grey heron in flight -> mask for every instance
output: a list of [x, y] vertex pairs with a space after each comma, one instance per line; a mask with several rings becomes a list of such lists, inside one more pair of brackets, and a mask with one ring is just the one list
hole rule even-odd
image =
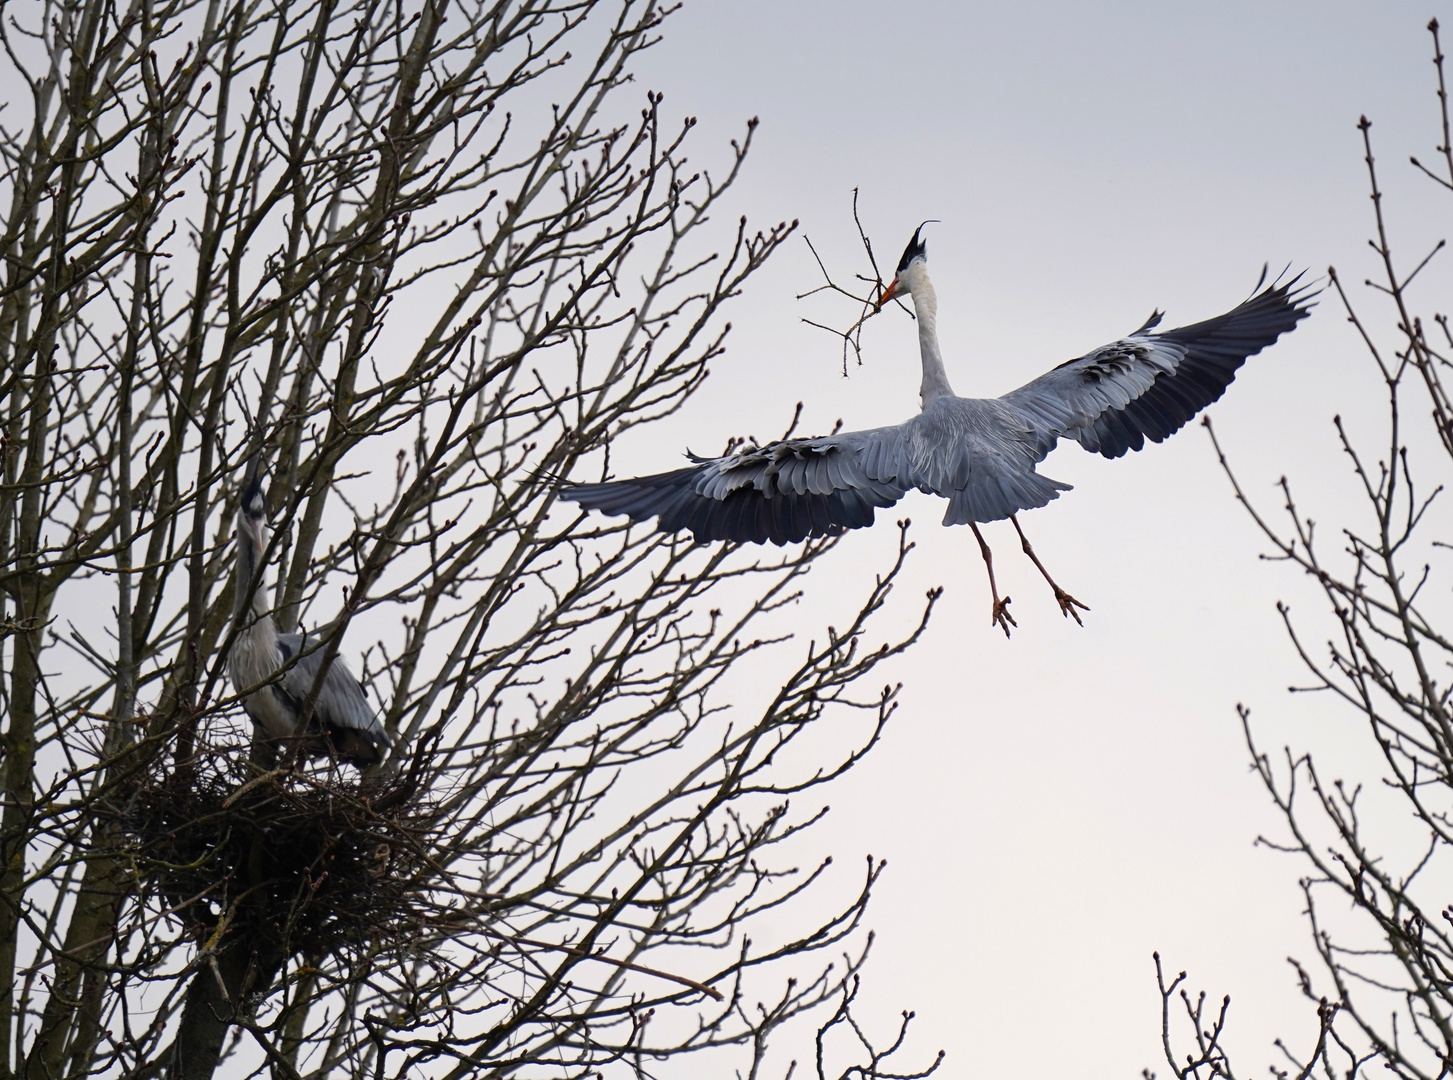
[[243, 621], [228, 655], [228, 674], [237, 692], [246, 692], [242, 705], [262, 737], [282, 743], [301, 733], [308, 754], [330, 753], [363, 769], [380, 762], [391, 742], [358, 681], [340, 657], [334, 659], [325, 675], [306, 731], [298, 733], [303, 703], [315, 681], [325, 653], [316, 639], [311, 650], [303, 634], [277, 632], [260, 579], [248, 595], [267, 546], [266, 503], [256, 459], [246, 472], [237, 521], [236, 597], [235, 616]]
[[1014, 524], [1024, 551], [1051, 586], [1062, 612], [1080, 621], [1077, 608], [1089, 609], [1057, 585], [1039, 560], [1017, 520], [1017, 513], [1046, 505], [1072, 486], [1037, 473], [1036, 467], [1063, 437], [1112, 459], [1166, 438], [1221, 396], [1246, 358], [1269, 346], [1307, 315], [1317, 289], [1299, 284], [1301, 276], [1272, 283], [1224, 315], [1180, 328], [1156, 333], [1163, 314], [1157, 311], [1133, 334], [1063, 364], [1002, 398], [980, 399], [957, 397], [949, 384], [936, 329], [937, 304], [919, 226], [876, 306], [907, 293], [915, 307], [922, 363], [921, 413], [899, 425], [811, 438], [790, 438], [715, 458], [690, 457], [689, 467], [644, 477], [570, 486], [560, 494], [583, 507], [642, 521], [654, 517], [661, 532], [689, 530], [698, 542], [724, 540], [784, 544], [872, 525], [876, 509], [893, 505], [912, 487], [948, 499], [943, 525], [969, 524], [987, 567], [993, 600], [992, 621], [1008, 634], [1015, 622], [995, 585], [991, 552], [977, 526], [1006, 518]]

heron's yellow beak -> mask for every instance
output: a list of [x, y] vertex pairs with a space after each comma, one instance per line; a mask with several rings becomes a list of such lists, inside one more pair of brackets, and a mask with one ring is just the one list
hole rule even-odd
[[878, 299], [876, 305], [876, 309], [879, 310], [891, 299], [896, 295], [897, 279], [895, 278], [882, 293]]
[[244, 514], [241, 521], [241, 525], [247, 532], [259, 555], [266, 549], [268, 540], [265, 522], [260, 519], [255, 520]]

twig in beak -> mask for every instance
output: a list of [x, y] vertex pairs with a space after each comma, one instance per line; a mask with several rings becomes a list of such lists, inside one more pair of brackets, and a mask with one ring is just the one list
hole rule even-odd
[[857, 207], [858, 189], [853, 190], [853, 218], [873, 272], [872, 279], [860, 274], [854, 274], [856, 280], [870, 285], [869, 295], [865, 297], [838, 285], [831, 277], [821, 257], [808, 237], [804, 237], [825, 279], [825, 284], [798, 295], [799, 300], [825, 291], [838, 293], [863, 306], [859, 318], [846, 330], [840, 330], [804, 317], [803, 322], [841, 338], [843, 342], [842, 373], [845, 378], [848, 373], [848, 356], [850, 348], [858, 366], [862, 365], [861, 344], [861, 329], [866, 320], [879, 312], [886, 300], [892, 297], [893, 283], [884, 284], [870, 242], [861, 223]]

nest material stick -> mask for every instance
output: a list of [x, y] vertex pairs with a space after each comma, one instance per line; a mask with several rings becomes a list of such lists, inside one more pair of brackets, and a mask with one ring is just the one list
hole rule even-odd
[[859, 296], [851, 290], [838, 285], [832, 278], [819, 254], [808, 237], [804, 237], [825, 279], [826, 283], [796, 296], [800, 300], [825, 291], [837, 293], [861, 305], [861, 314], [845, 331], [804, 317], [802, 321], [814, 327], [828, 331], [843, 341], [842, 373], [846, 378], [848, 366], [848, 354], [850, 347], [858, 366], [862, 364], [861, 345], [861, 329], [866, 320], [879, 312], [882, 308], [878, 301], [886, 287], [869, 239], [862, 225], [857, 208], [858, 188], [853, 188], [853, 219], [874, 275], [870, 278], [862, 274], [853, 275], [858, 281], [871, 285], [870, 294], [866, 297]]

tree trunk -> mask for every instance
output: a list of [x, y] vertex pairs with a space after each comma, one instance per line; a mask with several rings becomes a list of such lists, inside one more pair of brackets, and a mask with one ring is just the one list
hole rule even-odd
[[192, 975], [179, 1028], [171, 1049], [169, 1080], [210, 1080], [219, 1063], [226, 1034], [234, 1019], [249, 1012], [248, 998], [271, 985], [285, 957], [275, 935], [254, 933], [237, 937], [217, 953], [214, 966], [206, 962]]
[[270, 989], [286, 958], [285, 934], [267, 909], [268, 853], [261, 841], [253, 843], [245, 881], [240, 884], [245, 899], [220, 939], [215, 955], [198, 966], [189, 984], [178, 1031], [171, 1049], [168, 1080], [210, 1080], [219, 1064], [228, 1029], [235, 1021], [249, 1017], [257, 1000]]

